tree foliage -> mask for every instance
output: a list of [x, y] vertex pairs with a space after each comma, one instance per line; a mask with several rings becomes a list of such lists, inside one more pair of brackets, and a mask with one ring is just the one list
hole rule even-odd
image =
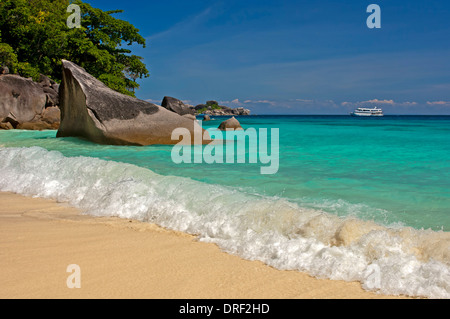
[[[121, 10], [109, 11], [103, 11], [79, 0], [74, 1], [64, 0], [0, 0], [0, 65], [6, 65], [13, 73], [17, 73], [23, 76], [38, 79], [40, 74], [44, 74], [57, 81], [61, 81], [61, 59], [67, 59], [83, 67], [91, 74], [116, 91], [134, 96], [134, 90], [139, 87], [135, 79], [148, 77], [149, 73], [141, 57], [132, 54], [131, 50], [127, 48], [133, 45], [145, 46], [145, 39], [139, 34], [139, 30], [128, 22], [116, 18], [112, 15], [122, 12]], [[81, 28], [68, 29], [67, 20], [71, 13], [66, 10], [70, 3], [78, 4], [81, 9]]]

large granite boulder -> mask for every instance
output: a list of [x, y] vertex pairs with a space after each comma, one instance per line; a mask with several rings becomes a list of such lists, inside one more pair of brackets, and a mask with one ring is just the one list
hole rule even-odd
[[225, 131], [242, 130], [243, 130], [239, 121], [234, 117], [231, 118], [221, 123], [219, 127], [219, 130]]
[[42, 74], [40, 74], [39, 83], [42, 87], [51, 87], [55, 82], [48, 77]]
[[29, 122], [35, 118], [35, 116], [41, 114], [45, 107], [47, 100], [46, 92], [44, 93], [41, 86], [29, 79], [26, 79], [17, 75], [10, 75], [8, 74], [0, 76], [0, 118], [8, 118], [19, 123]]
[[47, 99], [46, 103], [46, 107], [51, 107], [60, 105], [59, 104], [59, 96], [58, 92], [53, 89], [53, 87], [49, 86], [51, 87], [43, 87], [43, 90], [46, 95]]
[[38, 120], [36, 121], [28, 122], [19, 124], [16, 128], [16, 129], [25, 130], [42, 131], [47, 130], [57, 130], [59, 126], [59, 123], [54, 123], [52, 124], [44, 121]]
[[40, 76], [39, 83], [42, 88], [42, 89], [46, 95], [47, 99], [46, 103], [46, 107], [52, 107], [59, 106], [59, 86], [57, 83], [46, 76], [41, 74]]
[[29, 122], [19, 123], [13, 127], [17, 129], [24, 130], [40, 130], [38, 131], [47, 130], [57, 130], [60, 125], [60, 109], [57, 107], [48, 107], [43, 110], [42, 114], [36, 115], [34, 119]]
[[182, 116], [185, 115], [194, 115], [195, 112], [188, 106], [183, 103], [182, 101], [175, 98], [166, 96], [163, 100], [161, 106], [165, 108], [170, 111], [174, 112]]
[[200, 142], [204, 143], [209, 142], [209, 135], [200, 127], [196, 121], [183, 117], [160, 106], [122, 94], [112, 90], [89, 74], [84, 69], [69, 61], [63, 60], [63, 79], [59, 89], [60, 96], [61, 122], [57, 137], [82, 137], [99, 144], [130, 145], [176, 144], [180, 141], [173, 141], [171, 137], [174, 130], [178, 128], [188, 129], [192, 138], [190, 142], [195, 144], [194, 134], [207, 137]]

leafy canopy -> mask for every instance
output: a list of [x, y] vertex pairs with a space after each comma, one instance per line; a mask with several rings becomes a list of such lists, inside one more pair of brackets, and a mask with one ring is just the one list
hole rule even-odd
[[[108, 11], [103, 11], [79, 0], [74, 1], [64, 0], [0, 0], [0, 65], [7, 65], [11, 72], [37, 80], [40, 74], [44, 74], [57, 81], [61, 81], [61, 59], [67, 59], [83, 67], [88, 72], [111, 88], [122, 93], [134, 96], [134, 90], [139, 87], [135, 79], [148, 77], [149, 73], [141, 57], [134, 55], [125, 47], [136, 44], [145, 48], [145, 39], [139, 34], [139, 30], [128, 22], [112, 17], [122, 10]], [[66, 10], [70, 3], [78, 4], [81, 9], [81, 28], [68, 29], [67, 20], [71, 13]]]

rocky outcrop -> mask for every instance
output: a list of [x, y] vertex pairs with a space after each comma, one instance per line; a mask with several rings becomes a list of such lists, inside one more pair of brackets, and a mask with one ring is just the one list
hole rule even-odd
[[49, 124], [58, 124], [59, 126], [61, 115], [61, 113], [59, 107], [49, 107], [45, 109], [40, 118], [40, 120]]
[[194, 111], [182, 102], [182, 101], [175, 98], [166, 96], [163, 100], [161, 106], [167, 109], [168, 110], [178, 114], [182, 116], [185, 115], [194, 115]]
[[39, 83], [41, 86], [43, 90], [46, 95], [47, 100], [46, 101], [46, 107], [51, 107], [58, 106], [59, 104], [59, 84], [47, 77], [43, 75], [40, 75], [40, 79]]
[[39, 84], [29, 79], [26, 79], [17, 75], [2, 75], [0, 78], [0, 118], [4, 118], [14, 126], [13, 120], [16, 126], [20, 123], [31, 122], [37, 115], [42, 114], [45, 107], [47, 99], [46, 95]]
[[249, 116], [251, 113], [252, 112], [248, 109], [242, 108], [244, 107], [240, 107], [235, 109], [232, 111], [236, 114], [234, 115], [245, 116]]
[[0, 75], [0, 113], [1, 123], [6, 125], [0, 125], [0, 129], [18, 129], [37, 130], [58, 129], [60, 120], [60, 112], [58, 106], [59, 103], [58, 84], [42, 74], [38, 83], [17, 75]]
[[205, 115], [203, 118], [203, 120], [204, 122], [211, 121], [211, 119], [209, 115]]
[[219, 127], [219, 130], [225, 131], [236, 130], [243, 130], [243, 129], [239, 121], [234, 117], [231, 118], [221, 123]]
[[209, 135], [200, 127], [196, 121], [183, 117], [160, 106], [119, 93], [112, 90], [89, 74], [84, 69], [69, 61], [63, 60], [63, 80], [60, 87], [60, 95], [61, 123], [57, 137], [82, 137], [94, 142], [102, 144], [129, 145], [176, 144], [180, 141], [171, 140], [173, 130], [180, 128], [186, 128], [191, 134], [191, 143], [194, 143], [194, 134], [205, 134], [206, 139], [201, 142], [209, 142]]
[[20, 123], [11, 112], [6, 118], [2, 119], [1, 123], [6, 123], [11, 125], [13, 129], [17, 128]]
[[11, 123], [7, 122], [0, 122], [0, 129], [3, 130], [10, 130], [14, 129], [14, 128]]
[[[42, 113], [35, 116], [31, 121], [22, 123], [16, 122], [13, 124], [13, 128], [23, 130], [58, 130], [60, 123], [60, 109], [57, 107], [47, 107]], [[5, 120], [12, 124], [11, 119], [7, 120]]]
[[37, 120], [39, 121], [28, 122], [19, 124], [16, 128], [16, 129], [25, 130], [33, 130], [37, 131], [52, 130], [57, 130], [59, 127], [59, 122], [57, 125], [56, 123], [52, 124], [49, 123], [44, 121], [41, 121]]

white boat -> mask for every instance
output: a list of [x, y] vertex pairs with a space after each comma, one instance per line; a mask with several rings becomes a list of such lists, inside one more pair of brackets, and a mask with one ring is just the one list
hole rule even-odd
[[374, 108], [358, 108], [353, 112], [350, 114], [353, 116], [367, 116], [365, 117], [374, 116], [380, 117], [384, 116], [383, 111], [382, 109], [376, 107]]

